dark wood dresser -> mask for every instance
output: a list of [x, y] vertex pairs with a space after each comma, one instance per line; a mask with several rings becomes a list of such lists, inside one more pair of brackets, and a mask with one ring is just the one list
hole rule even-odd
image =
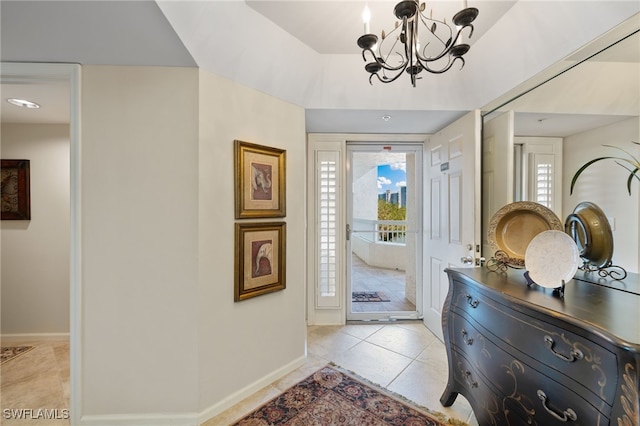
[[459, 393], [467, 398], [480, 425], [599, 425], [640, 426], [640, 280], [638, 274], [629, 274], [625, 280], [617, 282], [599, 277], [597, 273], [578, 273], [565, 287], [564, 297], [559, 297], [554, 291], [534, 284], [528, 286], [522, 270], [510, 269], [506, 272], [492, 272], [482, 268], [446, 269], [449, 279], [449, 290], [443, 309], [442, 321], [449, 366], [448, 383], [440, 401], [445, 406], [451, 405]]

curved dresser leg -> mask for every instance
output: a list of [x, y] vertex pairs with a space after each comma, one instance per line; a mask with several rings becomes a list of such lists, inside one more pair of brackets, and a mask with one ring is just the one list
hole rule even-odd
[[441, 404], [445, 407], [448, 407], [452, 405], [455, 401], [458, 395], [458, 392], [452, 391], [450, 386], [448, 384], [440, 399]]

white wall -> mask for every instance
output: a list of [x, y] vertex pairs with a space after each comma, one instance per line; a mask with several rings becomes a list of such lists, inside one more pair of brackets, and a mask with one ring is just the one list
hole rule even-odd
[[[378, 197], [377, 199], [378, 188], [377, 184], [378, 174], [376, 165], [372, 164], [370, 170], [360, 170], [353, 172], [359, 174], [355, 179], [353, 183], [353, 199], [352, 204], [353, 212], [352, 217], [359, 219], [378, 220]], [[372, 238], [372, 234], [366, 234], [366, 238]], [[352, 155], [358, 155], [358, 152], [353, 152]]]
[[14, 334], [48, 334], [69, 333], [69, 231], [69, 193], [70, 189], [69, 144], [69, 126], [64, 124], [56, 125], [45, 125], [3, 124], [1, 128], [1, 155], [3, 159], [29, 159], [30, 165], [31, 221], [7, 220], [1, 222], [1, 332], [3, 336]]
[[[174, 68], [86, 66], [82, 75], [82, 281], [81, 392], [82, 422], [86, 424], [197, 424], [305, 362], [305, 269], [305, 148], [304, 113], [303, 109], [197, 69]], [[283, 219], [287, 224], [286, 290], [234, 303], [234, 228], [233, 139], [287, 149], [287, 217]]]
[[622, 147], [638, 157], [640, 153], [639, 147], [630, 142], [640, 140], [639, 136], [640, 122], [638, 117], [565, 138], [563, 147], [564, 171], [563, 217], [566, 218], [580, 202], [589, 201], [599, 206], [609, 218], [614, 220], [616, 226], [613, 230], [614, 246], [613, 263], [623, 267], [629, 272], [638, 272], [639, 252], [638, 235], [639, 237], [640, 184], [637, 180], [633, 180], [630, 197], [626, 185], [629, 173], [608, 159], [592, 165], [579, 177], [572, 196], [569, 192], [571, 180], [576, 171], [589, 160], [602, 156], [624, 156], [624, 154], [613, 149], [601, 146], [604, 144]]
[[[306, 332], [305, 315], [305, 166], [306, 162], [304, 116], [303, 109], [202, 70], [200, 76], [200, 111], [199, 194], [200, 198], [199, 223], [200, 270], [199, 275], [199, 355], [200, 407], [214, 415], [244, 393], [254, 391], [279, 375], [304, 361]], [[234, 254], [234, 222], [248, 222], [234, 220], [234, 178], [233, 139], [286, 149], [286, 218], [259, 219], [258, 222], [287, 221], [286, 289], [236, 303], [233, 296], [235, 263]]]
[[375, 267], [397, 270], [406, 271], [409, 260], [407, 257], [408, 249], [406, 244], [402, 244], [381, 242], [375, 243], [364, 239], [358, 235], [353, 235], [351, 240], [352, 248], [352, 252], [368, 265]]
[[81, 409], [84, 421], [103, 425], [113, 423], [112, 415], [170, 417], [177, 413], [196, 413], [198, 408], [198, 285], [198, 70], [186, 68], [86, 66], [82, 68], [81, 140], [81, 296], [82, 300], [81, 325]]

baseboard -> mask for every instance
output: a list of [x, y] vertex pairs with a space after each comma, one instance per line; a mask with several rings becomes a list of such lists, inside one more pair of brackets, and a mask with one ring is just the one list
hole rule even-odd
[[230, 395], [223, 400], [215, 404], [199, 413], [163, 414], [142, 414], [120, 415], [83, 415], [79, 423], [83, 426], [129, 426], [133, 425], [138, 426], [197, 426], [212, 418], [268, 385], [283, 377], [306, 363], [306, 356], [302, 356], [297, 359], [278, 369], [270, 373], [249, 385]]
[[181, 413], [179, 414], [142, 414], [120, 415], [88, 415], [82, 416], [79, 424], [85, 426], [152, 426], [199, 426], [198, 413], [189, 413], [187, 414]]
[[70, 333], [12, 333], [10, 334], [0, 334], [0, 341], [4, 343], [19, 342], [44, 341], [62, 341], [66, 340], [68, 341], [70, 337]]
[[200, 413], [200, 424], [221, 413], [268, 385], [276, 381], [305, 364], [307, 356], [303, 355], [297, 359], [278, 369], [272, 372], [258, 380], [230, 395], [226, 398], [206, 409]]

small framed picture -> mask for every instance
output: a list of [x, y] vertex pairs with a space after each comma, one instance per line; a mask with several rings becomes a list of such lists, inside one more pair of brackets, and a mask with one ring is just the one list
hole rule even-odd
[[1, 159], [1, 220], [31, 220], [30, 199], [30, 160], [9, 160]]
[[286, 200], [285, 173], [286, 151], [281, 149], [273, 148], [242, 141], [235, 140], [235, 219], [252, 218], [285, 217], [286, 213]]
[[286, 222], [273, 222], [271, 223], [235, 223], [235, 239], [236, 261], [234, 298], [236, 302], [264, 294], [286, 289]]

